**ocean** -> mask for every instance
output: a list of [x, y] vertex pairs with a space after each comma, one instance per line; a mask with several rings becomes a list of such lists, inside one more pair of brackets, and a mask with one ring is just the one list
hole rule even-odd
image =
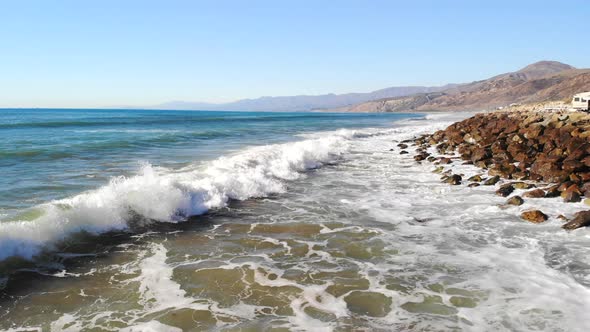
[[[441, 182], [430, 163], [417, 164], [410, 155], [401, 155], [397, 143], [439, 129], [470, 114], [367, 114], [212, 112], [202, 111], [17, 109], [0, 112], [0, 329], [12, 331], [350, 331], [548, 330], [555, 331], [590, 331], [590, 323], [583, 319], [590, 308], [590, 232], [585, 229], [565, 233], [556, 217], [539, 226], [521, 221], [520, 212], [535, 205], [550, 215], [569, 214], [584, 209], [581, 204], [562, 204], [559, 198], [526, 201], [523, 206], [505, 206], [505, 198], [494, 195], [495, 187], [450, 186]], [[481, 172], [470, 164], [457, 167], [466, 177]]]

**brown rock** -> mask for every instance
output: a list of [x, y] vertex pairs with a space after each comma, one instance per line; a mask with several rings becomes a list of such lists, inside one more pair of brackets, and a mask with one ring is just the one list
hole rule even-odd
[[532, 164], [531, 169], [531, 175], [534, 174], [541, 176], [544, 181], [549, 182], [556, 183], [561, 182], [569, 177], [569, 172], [562, 170], [559, 164], [559, 158], [555, 157], [547, 157], [543, 158], [539, 156], [536, 161]]
[[547, 220], [549, 218], [544, 213], [539, 210], [528, 210], [530, 211], [526, 211], [521, 214], [521, 218], [527, 221], [534, 223], [541, 223]]
[[[565, 146], [568, 156], [567, 160], [568, 159], [581, 159], [587, 154], [586, 150], [589, 146], [585, 139], [578, 138], [576, 137], [572, 137], [569, 141], [569, 143]], [[574, 131], [579, 128], [574, 127]]]
[[482, 184], [487, 185], [494, 185], [501, 180], [499, 176], [495, 176], [493, 177], [488, 179]]
[[482, 181], [482, 177], [479, 175], [475, 175], [468, 178], [468, 181], [476, 182], [480, 182]]
[[489, 169], [488, 174], [491, 176], [495, 176], [497, 175], [504, 178], [511, 178], [512, 173], [516, 172], [516, 168], [514, 165], [507, 162], [503, 162], [505, 163], [495, 164]]
[[582, 194], [579, 188], [576, 184], [573, 184], [561, 193], [561, 196], [564, 200], [564, 202], [580, 202], [581, 200], [580, 194], [581, 195]]
[[404, 149], [408, 148], [408, 145], [404, 143], [399, 143], [401, 144], [396, 145], [402, 149]]
[[554, 148], [547, 154], [548, 156], [557, 157], [564, 157], [564, 150], [560, 148]]
[[489, 165], [493, 164], [493, 161], [490, 159], [484, 159], [486, 160], [481, 160], [477, 162], [474, 163], [474, 165], [478, 167], [483, 169], [487, 169]]
[[580, 181], [585, 182], [586, 182], [590, 181], [590, 172], [584, 172], [582, 173], [578, 173], [579, 178], [580, 176]]
[[532, 126], [527, 127], [523, 134], [525, 138], [529, 139], [533, 139], [539, 137], [542, 133], [545, 127], [541, 124], [537, 123], [535, 124], [530, 125]]
[[439, 166], [435, 168], [432, 172], [433, 173], [442, 173], [444, 171], [444, 167], [443, 166]]
[[406, 154], [410, 153], [409, 152], [405, 150], [401, 150], [403, 151], [400, 151], [400, 155]]
[[556, 197], [560, 196], [559, 185], [554, 185], [546, 189], [545, 197], [547, 198]]
[[513, 136], [512, 137], [511, 141], [518, 143], [522, 143], [524, 141], [523, 137], [522, 137], [517, 134]]
[[476, 148], [473, 152], [472, 154], [471, 161], [474, 163], [485, 159], [489, 159], [491, 156], [491, 154], [489, 150], [484, 148]]
[[429, 155], [428, 153], [421, 153], [419, 154], [414, 156], [414, 159], [417, 161], [422, 161], [426, 159]]
[[512, 173], [512, 178], [518, 180], [528, 180], [528, 176], [529, 177], [526, 171], [519, 171]]
[[514, 187], [509, 183], [510, 184], [505, 184], [501, 186], [500, 187], [496, 192], [496, 194], [500, 196], [505, 197], [509, 196], [514, 190]]
[[444, 158], [442, 158], [439, 160], [440, 164], [450, 164], [452, 162], [450, 158], [442, 157]]
[[580, 211], [574, 215], [574, 218], [570, 221], [562, 226], [562, 228], [569, 230], [571, 230], [590, 225], [590, 211]]
[[582, 179], [580, 175], [575, 173], [571, 173], [569, 177], [569, 180], [574, 183], [581, 183], [582, 181]]
[[515, 189], [528, 189], [533, 188], [536, 186], [533, 184], [531, 184], [523, 182], [514, 182], [512, 184]]
[[540, 198], [545, 197], [545, 192], [541, 189], [533, 189], [535, 190], [528, 191], [523, 194], [523, 197], [532, 198]]
[[494, 156], [500, 153], [505, 152], [508, 146], [505, 141], [506, 140], [498, 140], [492, 144], [491, 147], [491, 151]]
[[471, 183], [467, 186], [471, 188], [473, 187], [477, 187], [480, 186], [480, 183], [474, 182], [472, 183]]
[[558, 188], [559, 191], [562, 192], [566, 190], [568, 188], [574, 183], [570, 181], [566, 181], [562, 183], [561, 183]]
[[462, 178], [460, 175], [454, 174], [448, 177], [448, 178], [443, 181], [446, 183], [448, 183], [452, 185], [460, 185], [461, 183]]
[[585, 171], [587, 167], [581, 162], [577, 160], [564, 160], [562, 164], [562, 168], [563, 170], [568, 172]]
[[508, 199], [506, 203], [510, 205], [516, 205], [518, 206], [523, 204], [524, 202], [524, 200], [519, 196], [514, 196], [509, 199]]

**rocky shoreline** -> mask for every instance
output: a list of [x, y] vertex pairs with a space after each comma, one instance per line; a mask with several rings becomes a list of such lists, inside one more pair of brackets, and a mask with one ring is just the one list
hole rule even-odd
[[[462, 121], [457, 122], [442, 130], [399, 143], [400, 154], [412, 155], [417, 162], [430, 162], [436, 165], [434, 172], [442, 174], [441, 180], [452, 185], [466, 184], [470, 187], [485, 185], [497, 185], [496, 194], [507, 198], [506, 204], [520, 205], [528, 198], [561, 197], [565, 203], [574, 203], [583, 202], [590, 206], [590, 114], [581, 112], [524, 110], [525, 111], [504, 111], [478, 114]], [[590, 211], [579, 211], [569, 221], [564, 215], [552, 216], [566, 221], [562, 228], [569, 230], [590, 225]], [[457, 174], [453, 170], [453, 163], [472, 164], [481, 169], [483, 173], [464, 179], [464, 174]], [[528, 210], [521, 213], [522, 219], [535, 223], [542, 223], [550, 217], [539, 210]], [[527, 189], [521, 196], [512, 195], [516, 189]], [[407, 152], [410, 147], [415, 147], [414, 153]]]

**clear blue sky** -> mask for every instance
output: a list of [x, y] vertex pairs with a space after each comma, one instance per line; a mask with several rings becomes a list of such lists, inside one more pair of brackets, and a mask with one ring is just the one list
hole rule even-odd
[[173, 100], [218, 102], [267, 95], [282, 95], [363, 92], [391, 86], [412, 85], [436, 85], [452, 82], [467, 82], [514, 70], [536, 61], [546, 59], [562, 61], [577, 67], [590, 67], [590, 1], [373, 1], [369, 0], [261, 1], [204, 1], [58, 0], [52, 1], [0, 0], [0, 107], [96, 107], [114, 105], [150, 105]]

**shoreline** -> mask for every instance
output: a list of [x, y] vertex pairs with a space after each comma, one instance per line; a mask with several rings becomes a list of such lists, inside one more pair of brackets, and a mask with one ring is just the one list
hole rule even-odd
[[[429, 162], [436, 166], [433, 172], [442, 174], [441, 181], [454, 185], [466, 185], [471, 188], [482, 185], [495, 186], [496, 195], [507, 198], [506, 205], [522, 205], [525, 200], [534, 199], [560, 197], [565, 204], [589, 207], [590, 203], [590, 115], [584, 112], [564, 111], [541, 111], [536, 107], [518, 107], [518, 109], [477, 113], [470, 117], [453, 123], [445, 129], [428, 134], [424, 134], [396, 145], [401, 154], [407, 154], [419, 163]], [[561, 226], [568, 231], [590, 225], [590, 210], [576, 212], [569, 218], [562, 214], [549, 216], [539, 209], [528, 209], [520, 214], [521, 219], [534, 223], [542, 223], [553, 217], [567, 222]], [[457, 173], [458, 161], [462, 161], [461, 165], [472, 165], [480, 172], [470, 177]], [[407, 151], [414, 149], [413, 154]]]

